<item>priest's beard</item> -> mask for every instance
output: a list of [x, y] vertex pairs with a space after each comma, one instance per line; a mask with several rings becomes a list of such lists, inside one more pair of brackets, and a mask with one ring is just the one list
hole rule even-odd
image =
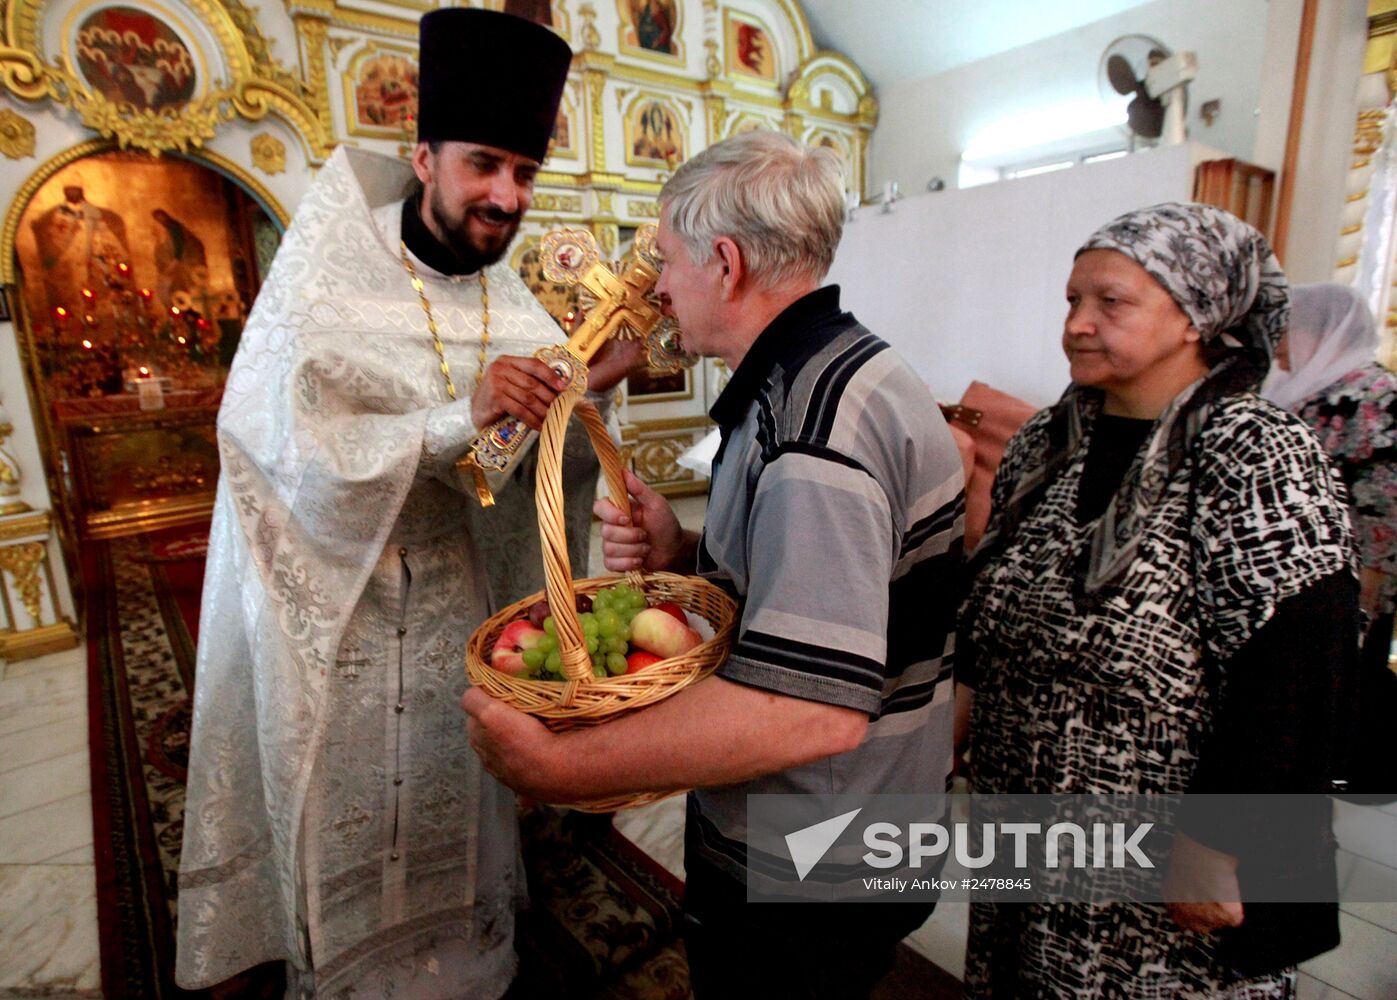
[[[439, 188], [433, 188], [427, 206], [437, 232], [444, 244], [460, 261], [464, 273], [473, 273], [498, 261], [508, 248], [517, 232], [523, 213], [522, 208], [515, 213], [506, 213], [488, 204], [468, 206], [459, 218], [453, 218], [441, 198]], [[485, 238], [483, 245], [472, 238], [468, 228], [468, 219], [473, 215], [492, 223], [510, 223], [509, 228], [497, 238]]]

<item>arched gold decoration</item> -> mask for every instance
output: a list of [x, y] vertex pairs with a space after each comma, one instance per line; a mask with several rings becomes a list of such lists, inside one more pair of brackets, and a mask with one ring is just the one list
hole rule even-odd
[[763, 112], [748, 111], [736, 115], [726, 130], [713, 136], [713, 141], [723, 138], [727, 138], [747, 132], [762, 129], [779, 130], [781, 126], [779, 117], [774, 117]]
[[[0, 85], [24, 100], [50, 99], [76, 112], [83, 125], [114, 141], [118, 148], [132, 147], [156, 154], [168, 151], [189, 152], [214, 136], [221, 124], [239, 117], [254, 122], [273, 112], [287, 122], [300, 137], [312, 162], [323, 161], [334, 144], [328, 122], [310, 102], [313, 94], [296, 76], [276, 63], [256, 25], [255, 15], [238, 0], [181, 0], [214, 38], [230, 80], [212, 80], [204, 70], [203, 93], [183, 104], [155, 110], [113, 100], [90, 84], [73, 64], [64, 44], [53, 64], [42, 60], [54, 42], [43, 37], [40, 25], [41, 0], [12, 0], [4, 10], [3, 36], [0, 40]], [[144, 0], [129, 0], [131, 5], [169, 19], [169, 14]], [[95, 2], [76, 6], [64, 28], [70, 28], [72, 19], [95, 10]]]
[[[877, 122], [877, 104], [871, 86], [859, 68], [845, 57], [835, 52], [826, 50], [815, 53], [797, 68], [787, 92], [788, 105], [801, 112], [822, 112], [825, 116], [854, 121], [872, 128]], [[832, 76], [848, 87], [857, 101], [857, 110], [852, 114], [841, 114], [820, 106], [813, 98], [813, 85], [823, 76]]]
[[800, 4], [795, 0], [776, 0], [776, 4], [785, 14], [795, 31], [799, 45], [799, 55], [802, 60], [807, 59], [814, 54], [816, 50], [806, 17]]
[[0, 108], [0, 152], [10, 159], [22, 159], [34, 155], [36, 144], [36, 131], [33, 124], [12, 110]]
[[[21, 220], [31, 200], [48, 179], [63, 168], [84, 158], [117, 149], [117, 145], [109, 140], [94, 140], [70, 148], [52, 157], [36, 169], [19, 189], [5, 217], [3, 228], [0, 232], [0, 284], [12, 286], [18, 284], [16, 243]], [[245, 188], [277, 222], [283, 230], [289, 224], [290, 216], [271, 192], [239, 165], [207, 149], [202, 149], [197, 153], [186, 158], [224, 174]]]

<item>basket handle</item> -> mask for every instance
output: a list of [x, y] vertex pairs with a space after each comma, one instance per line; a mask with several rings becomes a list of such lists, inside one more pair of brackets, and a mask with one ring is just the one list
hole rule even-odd
[[[567, 423], [574, 410], [586, 429], [605, 476], [608, 498], [628, 516], [632, 513], [621, 458], [594, 405], [584, 398], [585, 388], [575, 387], [558, 394], [545, 417], [538, 445], [536, 497], [546, 583], [545, 591], [555, 624], [564, 676], [572, 682], [583, 682], [593, 679], [592, 667], [576, 608], [576, 598], [567, 544], [563, 505], [562, 456]], [[637, 589], [643, 586], [643, 577], [637, 570], [626, 573], [626, 582]]]

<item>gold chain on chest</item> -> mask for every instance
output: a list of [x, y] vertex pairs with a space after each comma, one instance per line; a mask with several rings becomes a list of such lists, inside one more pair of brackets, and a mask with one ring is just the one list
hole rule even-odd
[[[444, 379], [448, 396], [453, 400], [458, 398], [431, 305], [425, 294], [424, 282], [417, 274], [404, 241], [400, 241], [401, 257], [403, 266], [410, 279], [413, 288], [419, 296], [420, 305], [426, 317], [428, 328], [433, 340], [433, 344], [440, 361], [440, 370]], [[489, 302], [488, 281], [484, 266], [477, 272], [482, 296], [482, 323], [481, 342], [474, 384], [477, 388], [482, 382], [487, 364], [487, 353], [490, 340], [489, 321]]]

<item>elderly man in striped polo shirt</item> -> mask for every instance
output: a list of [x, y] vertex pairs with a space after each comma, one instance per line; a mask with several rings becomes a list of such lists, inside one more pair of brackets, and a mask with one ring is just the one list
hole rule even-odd
[[646, 710], [602, 726], [559, 735], [474, 689], [464, 697], [474, 744], [490, 772], [512, 787], [543, 801], [570, 801], [633, 791], [691, 787], [686, 836], [686, 937], [695, 997], [867, 995], [892, 964], [896, 943], [928, 917], [932, 903], [747, 904], [746, 796], [757, 793], [936, 793], [945, 789], [952, 758], [951, 665], [964, 506], [962, 459], [924, 383], [894, 351], [839, 308], [838, 286], [821, 287], [843, 230], [843, 169], [831, 149], [805, 149], [777, 132], [752, 132], [719, 143], [684, 164], [662, 190], [658, 245], [667, 262], [657, 288], [680, 323], [687, 349], [723, 359], [734, 374], [710, 412], [722, 431], [702, 537], [682, 530], [667, 502], [631, 475], [627, 483], [637, 502], [630, 521], [606, 501], [598, 504], [607, 568], [696, 572], [725, 588], [742, 603], [732, 655], [713, 675]]

